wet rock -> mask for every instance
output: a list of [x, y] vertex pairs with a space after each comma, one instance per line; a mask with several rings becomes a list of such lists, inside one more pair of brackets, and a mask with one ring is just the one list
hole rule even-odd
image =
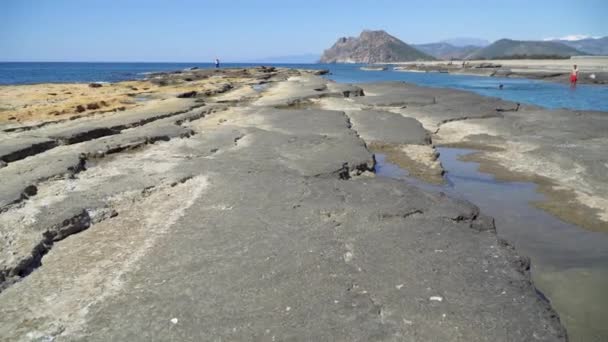
[[496, 231], [495, 222], [494, 218], [486, 215], [480, 214], [477, 218], [471, 221], [471, 228], [478, 231], [491, 231], [495, 232]]
[[98, 88], [102, 87], [102, 84], [98, 83], [90, 83], [89, 86], [91, 88]]
[[182, 93], [177, 96], [179, 98], [191, 98], [196, 96], [197, 95], [197, 91], [191, 91], [183, 93]]

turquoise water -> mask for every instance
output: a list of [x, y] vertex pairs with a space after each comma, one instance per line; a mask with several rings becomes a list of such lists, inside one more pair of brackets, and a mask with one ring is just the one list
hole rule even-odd
[[[567, 84], [563, 84], [527, 79], [461, 75], [440, 73], [403, 72], [390, 70], [384, 71], [362, 71], [351, 65], [336, 65], [329, 69], [333, 72], [329, 77], [339, 82], [351, 83], [385, 81], [402, 81], [430, 87], [452, 88], [470, 91], [486, 96], [498, 97], [507, 100], [540, 106], [547, 108], [566, 108], [571, 109], [608, 111], [608, 86], [588, 85], [579, 85], [573, 89]], [[503, 90], [498, 89], [499, 84], [504, 84]]]
[[[385, 81], [403, 81], [431, 87], [445, 87], [471, 91], [482, 95], [498, 97], [508, 100], [551, 108], [561, 108], [608, 111], [608, 86], [580, 85], [573, 90], [568, 85], [532, 80], [432, 73], [415, 73], [391, 71], [360, 71], [360, 65], [348, 64], [272, 64], [278, 66], [314, 69], [329, 69], [331, 73], [327, 77], [336, 81], [350, 83]], [[179, 70], [192, 67], [207, 68], [214, 67], [211, 63], [43, 63], [5, 63], [0, 63], [0, 85], [17, 84], [76, 82], [115, 82], [142, 78], [149, 72]], [[223, 67], [252, 67], [260, 64], [242, 63], [225, 63]], [[505, 85], [503, 90], [498, 89], [499, 84]]]

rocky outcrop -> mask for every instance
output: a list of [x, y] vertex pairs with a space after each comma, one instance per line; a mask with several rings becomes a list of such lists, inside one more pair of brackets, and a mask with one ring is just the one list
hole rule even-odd
[[370, 31], [366, 30], [361, 33], [359, 37], [342, 37], [330, 48], [325, 50], [320, 60], [321, 63], [384, 63], [423, 60], [433, 60], [434, 58], [414, 48], [384, 31]]

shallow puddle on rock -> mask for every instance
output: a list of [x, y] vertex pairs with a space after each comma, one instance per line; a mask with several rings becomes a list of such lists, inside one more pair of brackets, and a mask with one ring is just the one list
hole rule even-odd
[[145, 102], [149, 101], [153, 99], [150, 95], [139, 95], [132, 98], [137, 102]]
[[257, 92], [262, 92], [270, 87], [270, 83], [262, 83], [260, 84], [256, 84], [251, 86], [252, 89]]
[[478, 172], [479, 163], [462, 161], [458, 158], [477, 151], [467, 149], [447, 148], [438, 148], [441, 162], [446, 172], [444, 185], [432, 185], [409, 177], [407, 172], [396, 165], [387, 162], [384, 155], [376, 154], [376, 175], [398, 179], [427, 190], [447, 193], [455, 197], [466, 199], [479, 207], [482, 212], [495, 218], [498, 235], [513, 244], [521, 254], [529, 256], [532, 260], [532, 276], [536, 287], [550, 300], [567, 329], [571, 341], [608, 341], [608, 327], [605, 323], [605, 319], [608, 315], [608, 234], [588, 231], [563, 221], [548, 213], [534, 207], [530, 203], [544, 200], [543, 195], [537, 192], [536, 184], [529, 182], [508, 182], [498, 181], [490, 174]]

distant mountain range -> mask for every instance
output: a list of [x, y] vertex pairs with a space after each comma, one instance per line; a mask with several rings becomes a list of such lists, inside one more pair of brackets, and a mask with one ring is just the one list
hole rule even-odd
[[424, 60], [476, 59], [551, 58], [565, 58], [581, 55], [608, 55], [608, 37], [598, 38], [589, 38], [577, 40], [525, 41], [502, 39], [492, 43], [482, 39], [472, 38], [454, 38], [435, 43], [409, 45], [384, 31], [370, 31], [366, 30], [358, 37], [342, 37], [330, 48], [326, 50], [321, 57], [320, 62], [325, 63], [385, 63]]
[[359, 37], [342, 37], [330, 48], [324, 51], [320, 59], [320, 63], [361, 63], [400, 62], [422, 60], [433, 60], [435, 58], [410, 46], [402, 41], [390, 35], [384, 31], [372, 31], [366, 30], [361, 33]]
[[600, 38], [588, 38], [577, 40], [552, 40], [571, 47], [583, 52], [594, 55], [599, 55], [608, 56], [608, 36]]
[[479, 46], [468, 45], [464, 46], [457, 46], [450, 44], [446, 42], [437, 42], [439, 43], [421, 44], [413, 44], [412, 46], [417, 49], [438, 59], [448, 60], [453, 59], [461, 59], [465, 58], [476, 51], [482, 48]]
[[440, 42], [441, 43], [446, 43], [453, 46], [458, 47], [464, 47], [471, 46], [484, 47], [489, 45], [492, 43], [489, 41], [484, 39], [465, 37], [461, 37], [457, 38], [454, 38], [446, 39]]
[[545, 41], [521, 41], [506, 39], [502, 39], [495, 42], [490, 45], [480, 49], [467, 56], [467, 59], [490, 59], [513, 58], [567, 58], [571, 56], [585, 55], [585, 53], [559, 42]]

